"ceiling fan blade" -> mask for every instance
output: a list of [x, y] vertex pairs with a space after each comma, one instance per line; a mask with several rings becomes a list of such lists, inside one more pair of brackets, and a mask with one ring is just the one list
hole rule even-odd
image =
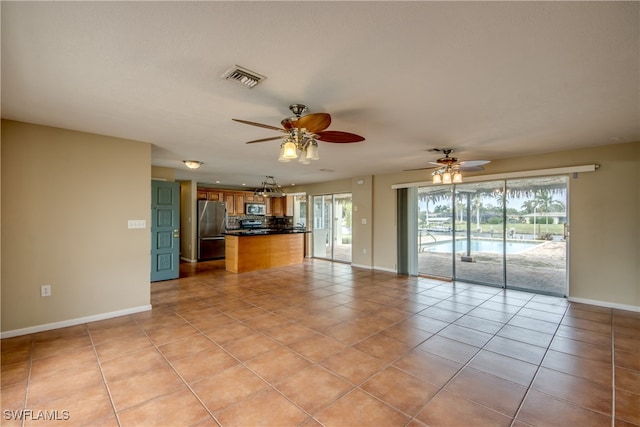
[[280, 139], [284, 138], [281, 136], [275, 136], [277, 137], [272, 137], [255, 140], [245, 142], [247, 143], [245, 144], [249, 144], [262, 142], [274, 140]]
[[313, 133], [320, 132], [329, 127], [331, 123], [331, 116], [326, 113], [313, 113], [299, 118], [294, 122], [292, 122], [295, 127], [300, 128], [305, 128], [308, 132]]
[[281, 121], [281, 123], [283, 127], [286, 131], [289, 131], [295, 127], [297, 127], [295, 124], [297, 120], [297, 118], [295, 117], [289, 117], [291, 118], [286, 118]]
[[325, 131], [321, 132], [316, 132], [317, 137], [316, 139], [324, 142], [337, 143], [351, 143], [364, 141], [366, 139], [364, 137], [352, 133], [337, 131]]
[[234, 121], [250, 125], [264, 128], [278, 131], [282, 132], [286, 132], [284, 129], [269, 125], [262, 124], [254, 122], [244, 120], [236, 119], [231, 119]]
[[406, 169], [402, 171], [415, 171], [424, 170], [437, 169], [434, 167], [424, 167], [422, 168]]
[[468, 161], [462, 161], [458, 164], [462, 167], [469, 167], [486, 165], [486, 164], [490, 163], [490, 161], [484, 160], [472, 160]]
[[484, 170], [484, 167], [480, 166], [462, 166], [462, 164], [459, 168], [460, 171], [465, 172], [475, 172]]

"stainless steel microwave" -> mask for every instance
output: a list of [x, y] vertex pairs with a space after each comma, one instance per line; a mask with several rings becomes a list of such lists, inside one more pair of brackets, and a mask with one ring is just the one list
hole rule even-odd
[[246, 203], [245, 206], [245, 214], [250, 215], [265, 215], [265, 204], [261, 203]]

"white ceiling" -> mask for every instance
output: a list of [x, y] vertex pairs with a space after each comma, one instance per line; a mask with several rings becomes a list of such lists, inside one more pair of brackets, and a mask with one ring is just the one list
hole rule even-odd
[[[441, 155], [425, 151], [433, 147], [452, 147], [461, 160], [505, 158], [574, 148], [640, 140], [640, 2], [393, 2], [2, 2], [2, 118], [10, 119], [149, 142], [153, 144], [152, 165], [176, 168], [176, 178], [254, 187], [271, 174], [283, 185], [316, 182], [423, 167]], [[278, 141], [246, 145], [245, 141], [279, 135], [274, 131], [233, 122], [236, 118], [277, 126], [290, 114], [290, 103], [307, 104], [310, 112], [328, 112], [333, 120], [329, 129], [364, 135], [366, 142], [351, 144], [319, 143], [320, 160], [309, 165], [277, 162]], [[220, 77], [236, 63], [268, 77], [260, 86], [249, 89]], [[196, 172], [185, 169], [182, 159], [197, 159], [206, 163]]]

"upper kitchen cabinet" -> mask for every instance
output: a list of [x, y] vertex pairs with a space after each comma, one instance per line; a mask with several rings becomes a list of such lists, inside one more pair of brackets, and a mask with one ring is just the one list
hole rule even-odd
[[258, 203], [264, 203], [266, 199], [262, 196], [256, 195], [254, 193], [248, 192], [245, 195], [245, 202]]
[[272, 216], [281, 217], [294, 215], [294, 196], [276, 197], [265, 197], [256, 195], [252, 192], [248, 191], [231, 191], [202, 187], [197, 189], [197, 200], [222, 201], [226, 203], [227, 214], [232, 216], [239, 215], [245, 215], [245, 203], [265, 203], [265, 216]]
[[227, 214], [230, 215], [237, 215], [236, 209], [235, 198], [235, 194], [233, 193], [224, 193], [224, 200], [226, 204]]
[[199, 188], [197, 191], [197, 200], [223, 201], [224, 201], [224, 194], [220, 191], [203, 188]]
[[234, 196], [235, 212], [236, 215], [241, 215], [245, 213], [245, 193], [236, 193], [232, 196]]
[[224, 201], [224, 194], [221, 192], [209, 191], [208, 195], [207, 200], [214, 201]]
[[271, 215], [280, 217], [285, 216], [293, 216], [293, 211], [294, 203], [293, 196], [286, 196], [284, 197], [276, 197], [272, 198], [271, 203]]

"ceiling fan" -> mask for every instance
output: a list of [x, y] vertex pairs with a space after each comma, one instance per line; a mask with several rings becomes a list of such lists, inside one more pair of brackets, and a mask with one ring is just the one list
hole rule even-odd
[[364, 137], [351, 133], [339, 131], [330, 131], [326, 130], [331, 123], [331, 116], [326, 113], [314, 113], [301, 116], [308, 108], [303, 104], [293, 104], [288, 107], [295, 116], [286, 118], [281, 121], [282, 128], [274, 126], [238, 119], [231, 119], [238, 122], [277, 131], [282, 134], [278, 136], [265, 138], [245, 142], [249, 144], [282, 139], [279, 161], [287, 162], [298, 157], [300, 151], [300, 162], [307, 164], [312, 160], [319, 160], [317, 141], [332, 143], [352, 143], [364, 141]]
[[[445, 184], [462, 182], [462, 177], [461, 172], [472, 172], [485, 170], [483, 166], [491, 162], [487, 160], [478, 160], [460, 161], [455, 157], [450, 157], [450, 155], [454, 150], [450, 148], [444, 149], [434, 148], [427, 151], [436, 152], [442, 152], [445, 156], [440, 158], [433, 162], [429, 162], [429, 163], [438, 167], [432, 174], [432, 180], [434, 184], [445, 183]], [[424, 167], [426, 168], [410, 169], [406, 171], [431, 169], [433, 167]]]

